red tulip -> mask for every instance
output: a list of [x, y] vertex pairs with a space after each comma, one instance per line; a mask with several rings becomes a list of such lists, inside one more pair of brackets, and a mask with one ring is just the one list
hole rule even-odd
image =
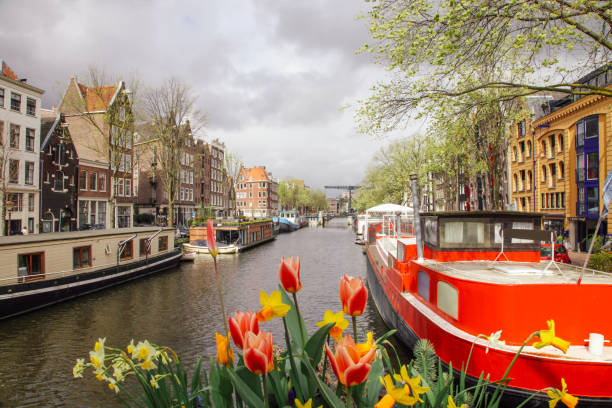
[[244, 362], [246, 367], [252, 372], [256, 374], [264, 374], [274, 369], [273, 350], [273, 342], [271, 333], [259, 332], [257, 335], [252, 332], [247, 332], [245, 336], [244, 353]]
[[329, 345], [325, 344], [325, 349], [333, 370], [340, 383], [346, 386], [351, 386], [360, 384], [365, 381], [371, 369], [370, 361], [374, 358], [375, 352], [373, 347], [364, 355], [360, 358], [355, 342], [348, 334], [337, 343], [334, 354], [328, 346]]
[[299, 291], [302, 287], [300, 279], [300, 260], [298, 256], [294, 261], [294, 257], [290, 257], [286, 259], [282, 257], [279, 268], [279, 278], [282, 285], [285, 290], [290, 293], [295, 293]]
[[256, 313], [249, 311], [243, 314], [241, 311], [237, 311], [234, 315], [229, 317], [229, 330], [234, 343], [238, 348], [243, 349], [245, 340], [245, 336], [247, 332], [252, 332], [255, 334], [259, 334], [259, 325], [256, 317]]
[[355, 278], [350, 276], [344, 275], [340, 282], [340, 299], [342, 303], [344, 313], [354, 317], [362, 314], [366, 306], [368, 296], [368, 292], [365, 286], [362, 278]]
[[216, 257], [218, 253], [218, 251], [216, 243], [216, 237], [213, 225], [213, 220], [208, 218], [207, 223], [207, 246], [210, 254], [214, 257]]

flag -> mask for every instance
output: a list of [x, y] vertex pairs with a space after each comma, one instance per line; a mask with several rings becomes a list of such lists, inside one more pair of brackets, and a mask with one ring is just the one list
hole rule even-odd
[[604, 217], [608, 214], [610, 201], [612, 200], [612, 169], [607, 176], [603, 187], [602, 198], [603, 207], [604, 207], [601, 217]]

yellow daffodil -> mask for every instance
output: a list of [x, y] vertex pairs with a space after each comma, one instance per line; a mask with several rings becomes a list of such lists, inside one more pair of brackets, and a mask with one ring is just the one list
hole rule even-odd
[[330, 336], [337, 341], [341, 340], [343, 330], [347, 329], [349, 322], [344, 317], [343, 311], [339, 311], [338, 313], [334, 313], [329, 310], [326, 310], [324, 316], [324, 320], [317, 323], [316, 322], [317, 326], [322, 327], [326, 325], [332, 323], [336, 323], [329, 332]]
[[158, 385], [156, 377], [153, 377], [150, 379], [150, 383], [153, 388], [155, 388], [159, 389], [159, 385]]
[[546, 346], [551, 345], [557, 348], [565, 354], [571, 343], [567, 341], [560, 338], [555, 335], [555, 323], [552, 319], [547, 321], [548, 326], [548, 330], [540, 330], [539, 333], [540, 341], [533, 344], [534, 347], [539, 349]]
[[[217, 351], [217, 361], [223, 365], [230, 366], [229, 359], [233, 363], [234, 359], [233, 350], [229, 345], [229, 341], [230, 335], [228, 335], [228, 338], [218, 333], [215, 333], [216, 337]], [[227, 357], [229, 353], [229, 358]]]
[[567, 392], [567, 386], [565, 381], [563, 378], [561, 379], [562, 387], [561, 391], [555, 388], [551, 388], [547, 389], [547, 393], [550, 398], [549, 404], [549, 408], [554, 408], [559, 401], [563, 402], [566, 406], [570, 408], [574, 408], [577, 404], [579, 399], [572, 395]]
[[455, 403], [451, 395], [449, 395], [448, 398], [448, 403], [447, 408], [467, 408], [469, 407], [465, 404], [462, 404], [462, 405], [458, 407]]
[[106, 338], [99, 338], [99, 340], [95, 343], [94, 350], [90, 352], [90, 360], [93, 365], [96, 369], [104, 368], [105, 352], [104, 345]]
[[[393, 377], [388, 374], [384, 378], [380, 377], [381, 382], [385, 388], [387, 394], [376, 404], [375, 408], [391, 408], [396, 402], [408, 406], [412, 406], [418, 402], [424, 402], [419, 396], [429, 390], [429, 387], [422, 387], [420, 384], [420, 376], [414, 378], [410, 378], [407, 372], [406, 366], [402, 366], [400, 370], [400, 374], [394, 374]], [[395, 385], [397, 381], [399, 387]]]
[[283, 317], [287, 314], [290, 309], [290, 306], [282, 303], [282, 299], [280, 291], [271, 292], [269, 297], [263, 290], [260, 293], [260, 301], [262, 308], [257, 314], [257, 318], [259, 322], [264, 322], [272, 319], [278, 317]]
[[132, 339], [130, 343], [126, 348], [128, 353], [131, 354], [133, 353], [135, 345], [134, 347], [134, 340]]
[[119, 389], [117, 385], [117, 382], [113, 379], [109, 377], [106, 379], [109, 381], [108, 386], [111, 390], [115, 391], [115, 393], [118, 393], [119, 391]]
[[74, 378], [83, 377], [83, 373], [85, 369], [84, 359], [77, 359], [75, 365], [73, 369], [73, 374]]
[[[312, 399], [310, 399], [306, 402], [303, 404], [296, 398], [294, 402], [295, 402], [295, 404], [296, 408], [312, 408]], [[320, 408], [322, 408], [322, 406], [317, 407]]]
[[356, 345], [357, 351], [359, 355], [360, 358], [367, 354], [372, 348], [376, 349], [377, 348], [374, 343], [373, 334], [371, 331], [367, 333], [367, 341], [364, 343], [360, 343]]
[[125, 379], [125, 375], [129, 370], [130, 372], [131, 366], [122, 358], [116, 358], [113, 362], [112, 366], [113, 368], [113, 377], [119, 382], [124, 380]]

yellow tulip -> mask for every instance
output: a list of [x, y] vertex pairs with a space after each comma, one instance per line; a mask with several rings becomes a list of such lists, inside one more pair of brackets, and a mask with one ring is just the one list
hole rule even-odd
[[447, 408], [468, 408], [469, 407], [465, 404], [463, 404], [459, 407], [457, 407], [457, 406], [454, 401], [451, 395], [449, 395], [448, 398], [448, 403]]
[[549, 404], [549, 408], [554, 408], [559, 400], [560, 401], [570, 408], [574, 408], [577, 404], [579, 399], [571, 394], [567, 393], [567, 386], [565, 381], [562, 377], [561, 381], [562, 383], [562, 391], [555, 388], [551, 388], [547, 389], [547, 393], [550, 398]]
[[[217, 361], [223, 365], [230, 366], [229, 359], [233, 363], [234, 359], [233, 350], [229, 345], [229, 334], [227, 339], [226, 337], [218, 333], [215, 333], [216, 337], [217, 351]], [[227, 357], [229, 353], [229, 358]]]
[[280, 291], [271, 292], [269, 297], [263, 290], [260, 293], [260, 301], [262, 308], [257, 314], [257, 318], [259, 322], [264, 322], [272, 319], [278, 317], [283, 317], [287, 314], [290, 309], [290, 306], [282, 303], [282, 299]]
[[349, 322], [344, 317], [343, 311], [339, 311], [338, 313], [334, 313], [327, 309], [324, 315], [324, 320], [317, 323], [316, 322], [317, 326], [322, 327], [326, 325], [332, 323], [336, 323], [329, 332], [330, 336], [337, 341], [341, 340], [343, 330], [347, 329]]
[[571, 343], [567, 341], [560, 338], [555, 335], [555, 323], [552, 319], [547, 321], [548, 330], [540, 330], [538, 335], [539, 335], [541, 341], [533, 344], [534, 347], [538, 349], [550, 345], [559, 349], [565, 354]]

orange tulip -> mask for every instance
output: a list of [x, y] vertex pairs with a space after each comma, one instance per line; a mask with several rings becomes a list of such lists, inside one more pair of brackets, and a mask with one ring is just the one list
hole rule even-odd
[[375, 352], [373, 347], [364, 355], [360, 358], [357, 347], [351, 336], [347, 335], [336, 344], [335, 353], [332, 353], [328, 345], [325, 343], [325, 350], [330, 361], [333, 370], [340, 383], [346, 386], [352, 386], [360, 384], [365, 381], [371, 369], [370, 361], [374, 358]]
[[344, 275], [340, 282], [340, 299], [342, 303], [344, 313], [353, 317], [358, 316], [362, 314], [366, 306], [368, 296], [368, 292], [365, 286], [362, 278], [355, 278], [350, 276]]
[[229, 345], [229, 340], [219, 333], [215, 333], [216, 335], [217, 351], [217, 360], [220, 364], [230, 366], [230, 359], [233, 363], [234, 358], [233, 351]]
[[229, 317], [229, 330], [234, 343], [239, 348], [243, 350], [246, 333], [250, 331], [255, 334], [259, 334], [259, 325], [257, 320], [256, 313], [249, 311], [243, 314], [241, 311], [237, 311], [234, 315]]
[[207, 222], [207, 245], [209, 252], [213, 257], [214, 258], [216, 258], [218, 251], [216, 243], [216, 234], [214, 230], [213, 223], [212, 219], [208, 219]]
[[294, 257], [290, 257], [286, 259], [282, 257], [279, 268], [279, 279], [283, 287], [287, 292], [291, 293], [295, 293], [299, 291], [302, 287], [300, 279], [300, 260], [298, 256], [294, 261]]
[[256, 374], [264, 374], [270, 371], [274, 368], [272, 333], [259, 332], [257, 335], [252, 332], [247, 332], [245, 336], [244, 353], [244, 362], [246, 367], [252, 372]]

